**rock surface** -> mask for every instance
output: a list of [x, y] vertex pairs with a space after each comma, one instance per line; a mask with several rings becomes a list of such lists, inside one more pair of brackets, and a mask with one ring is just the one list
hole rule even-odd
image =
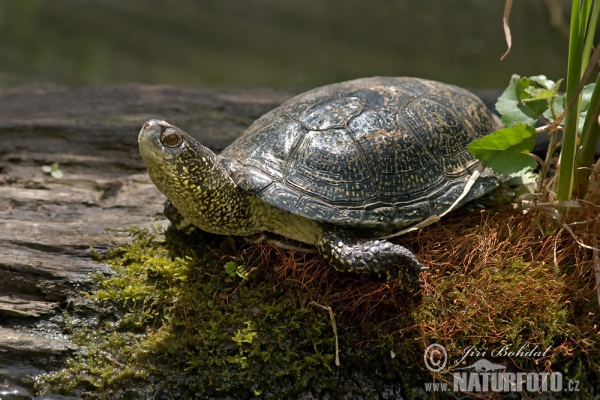
[[[162, 214], [163, 197], [150, 182], [137, 147], [137, 134], [143, 123], [150, 118], [164, 119], [182, 128], [216, 151], [221, 150], [244, 131], [252, 121], [297, 92], [292, 90], [217, 90], [164, 86], [124, 85], [70, 89], [51, 86], [22, 87], [0, 91], [0, 383], [4, 382], [3, 388], [30, 386], [34, 375], [58, 368], [74, 347], [63, 333], [60, 322], [66, 311], [70, 317], [84, 317], [91, 310], [83, 292], [95, 289], [90, 273], [98, 271], [107, 272], [107, 267], [92, 260], [92, 250], [105, 251], [111, 244], [125, 241], [128, 237], [118, 230], [134, 224], [140, 225], [164, 221]], [[44, 173], [41, 166], [57, 163], [64, 176], [57, 180]]]

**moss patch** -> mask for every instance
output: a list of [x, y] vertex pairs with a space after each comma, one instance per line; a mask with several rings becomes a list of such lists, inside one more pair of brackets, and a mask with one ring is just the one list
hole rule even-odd
[[[80, 389], [79, 395], [90, 398], [136, 396], [222, 398], [300, 398], [304, 396], [408, 398], [429, 398], [422, 389], [425, 382], [447, 379], [447, 375], [427, 372], [423, 359], [424, 348], [433, 343], [440, 343], [449, 351], [449, 370], [477, 361], [477, 356], [454, 365], [466, 348], [515, 349], [527, 344], [547, 351], [544, 357], [486, 357], [512, 371], [562, 371], [568, 378], [580, 380], [580, 390], [589, 390], [588, 383], [599, 380], [600, 345], [598, 312], [588, 254], [573, 244], [569, 236], [544, 237], [529, 217], [507, 212], [460, 215], [401, 239], [431, 270], [424, 274], [425, 288], [421, 294], [410, 294], [396, 282], [387, 283], [334, 271], [316, 256], [283, 251], [267, 246], [253, 246], [206, 234], [186, 237], [170, 232], [166, 240], [158, 230], [131, 229], [132, 243], [114, 248], [103, 260], [112, 266], [115, 275], [97, 277], [99, 292], [89, 295], [106, 311], [95, 326], [72, 326], [73, 340], [82, 347], [63, 370], [39, 378], [38, 389], [64, 393]], [[328, 312], [313, 303], [333, 308], [339, 343], [340, 366], [335, 366], [335, 336]], [[554, 244], [559, 245], [556, 257], [561, 274], [555, 274]]]

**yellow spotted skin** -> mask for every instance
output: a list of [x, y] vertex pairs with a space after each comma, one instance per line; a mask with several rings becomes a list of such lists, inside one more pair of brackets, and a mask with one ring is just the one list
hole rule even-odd
[[[183, 131], [163, 121], [151, 120], [144, 125], [139, 136], [140, 149], [153, 182], [171, 201], [185, 222], [217, 234], [248, 236], [263, 232], [270, 232], [316, 246], [323, 257], [338, 270], [373, 273], [390, 277], [406, 275], [411, 283], [418, 286], [422, 265], [408, 249], [378, 238], [445, 212], [462, 193], [465, 184], [479, 163], [465, 148], [472, 140], [493, 132], [497, 126], [489, 111], [478, 98], [463, 89], [437, 82], [412, 78], [385, 78], [377, 77], [350, 81], [315, 89], [293, 98], [256, 121], [243, 135], [217, 156]], [[496, 188], [502, 179], [486, 168], [461, 205]]]
[[[211, 233], [229, 235], [248, 236], [267, 231], [306, 243], [315, 244], [320, 233], [317, 222], [276, 208], [264, 202], [251, 193], [240, 188], [220, 165], [215, 162], [217, 158], [212, 151], [202, 145], [186, 133], [163, 121], [151, 120], [144, 125], [139, 136], [140, 152], [146, 163], [149, 174], [154, 184], [172, 203], [184, 219], [177, 224], [183, 226], [191, 224]], [[161, 143], [161, 138], [166, 132], [175, 133], [182, 138], [181, 142], [176, 148], [169, 148]]]

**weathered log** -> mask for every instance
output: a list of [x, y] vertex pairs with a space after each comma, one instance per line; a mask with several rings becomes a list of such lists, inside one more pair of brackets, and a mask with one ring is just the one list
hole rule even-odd
[[[93, 313], [89, 302], [81, 292], [95, 289], [90, 273], [97, 271], [108, 272], [107, 267], [92, 260], [92, 248], [102, 252], [114, 243], [121, 243], [128, 238], [118, 230], [134, 224], [140, 225], [164, 221], [162, 210], [164, 198], [150, 182], [137, 148], [137, 134], [142, 124], [149, 118], [164, 119], [182, 128], [218, 152], [241, 134], [252, 121], [299, 91], [259, 89], [247, 90], [223, 90], [197, 89], [165, 86], [126, 85], [72, 89], [50, 86], [23, 87], [0, 91], [0, 383], [3, 389], [32, 385], [32, 376], [60, 367], [66, 356], [76, 348], [61, 331], [61, 318], [65, 314], [84, 317]], [[65, 177], [56, 179], [44, 173], [41, 167], [57, 162]], [[480, 92], [493, 104], [496, 93]]]
[[[32, 385], [32, 376], [58, 368], [74, 347], [61, 330], [60, 317], [65, 313], [84, 316], [90, 313], [90, 304], [80, 292], [93, 290], [94, 284], [89, 274], [96, 271], [108, 272], [106, 266], [92, 261], [92, 248], [101, 251], [128, 238], [118, 230], [134, 224], [141, 225], [164, 220], [162, 209], [164, 198], [150, 182], [137, 148], [137, 132], [148, 118], [161, 118], [181, 127], [215, 150], [221, 150], [242, 132], [256, 118], [291, 96], [293, 90], [214, 90], [158, 86], [128, 85], [71, 89], [48, 86], [24, 87], [0, 91], [0, 384], [4, 382], [3, 389]], [[44, 173], [40, 167], [57, 162], [65, 177], [56, 179]]]

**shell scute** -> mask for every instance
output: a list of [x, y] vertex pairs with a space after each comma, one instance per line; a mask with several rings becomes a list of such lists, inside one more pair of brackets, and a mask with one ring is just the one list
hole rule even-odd
[[357, 202], [364, 201], [373, 196], [373, 183], [369, 169], [357, 145], [347, 134], [345, 130], [338, 129], [321, 132], [312, 131], [307, 133], [298, 149], [290, 155], [284, 177], [285, 182], [301, 191], [324, 200], [330, 203], [336, 203], [352, 201]]
[[340, 97], [326, 101], [320, 102], [309, 108], [298, 117], [299, 121], [310, 130], [321, 131], [336, 128], [340, 128], [344, 126], [348, 120], [362, 111], [363, 107], [359, 99], [354, 97]]
[[299, 213], [302, 215], [314, 215], [314, 219], [324, 221], [328, 221], [333, 213], [332, 207], [326, 203], [314, 200], [308, 197], [303, 197], [294, 208], [295, 212]]
[[[239, 185], [275, 207], [313, 219], [329, 223], [373, 227], [381, 231], [410, 225], [444, 212], [461, 194], [468, 178], [479, 163], [466, 149], [466, 145], [475, 139], [493, 132], [496, 126], [490, 112], [478, 98], [465, 90], [450, 85], [414, 78], [386, 78], [376, 77], [345, 82], [314, 89], [293, 98], [259, 119], [237, 140], [220, 154], [221, 162]], [[461, 203], [482, 195], [496, 187], [502, 179], [486, 169], [472, 191]]]
[[301, 195], [293, 191], [291, 191], [281, 183], [275, 183], [264, 190], [262, 195], [267, 198], [272, 199], [272, 205], [279, 208], [284, 209], [294, 209], [300, 200], [301, 199]]
[[333, 209], [333, 213], [330, 219], [330, 222], [335, 223], [343, 223], [349, 221], [355, 221], [359, 223], [363, 221], [365, 217], [365, 209], [347, 208], [335, 207]]
[[235, 175], [235, 179], [239, 185], [248, 186], [254, 187], [257, 192], [259, 192], [263, 190], [273, 183], [273, 180], [266, 174], [261, 171], [254, 168], [248, 168], [240, 168]]

